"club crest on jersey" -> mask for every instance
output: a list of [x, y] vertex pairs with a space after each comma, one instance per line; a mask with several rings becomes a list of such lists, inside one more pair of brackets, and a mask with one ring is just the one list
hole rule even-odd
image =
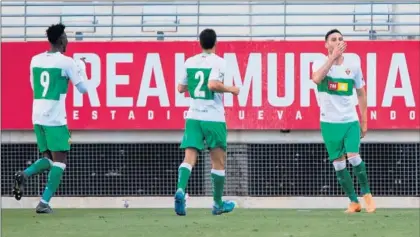
[[345, 71], [347, 75], [350, 75], [351, 72], [350, 69], [346, 69], [346, 71]]
[[348, 91], [348, 83], [344, 82], [336, 82], [328, 81], [328, 90], [333, 91]]

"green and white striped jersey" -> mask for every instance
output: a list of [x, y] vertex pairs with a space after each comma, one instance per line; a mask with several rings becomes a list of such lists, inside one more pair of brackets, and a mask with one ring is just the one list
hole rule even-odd
[[[340, 65], [333, 65], [323, 81], [317, 85], [318, 97], [320, 108], [320, 121], [334, 123], [345, 123], [359, 120], [356, 108], [355, 97], [355, 89], [361, 89], [365, 84], [360, 65], [355, 62], [349, 61], [349, 58], [344, 57], [344, 62]], [[315, 72], [327, 61], [327, 57], [323, 60], [315, 61], [312, 66], [312, 71]]]
[[30, 65], [30, 81], [33, 91], [33, 97], [32, 120], [33, 124], [36, 124], [50, 126], [59, 126], [67, 124], [66, 110], [65, 103], [69, 82], [69, 78], [75, 86], [76, 85], [83, 80], [84, 76], [85, 66], [83, 62], [77, 62], [70, 58], [58, 52], [54, 53], [46, 52], [33, 56]]
[[187, 85], [190, 96], [190, 105], [186, 118], [204, 121], [208, 121], [225, 122], [225, 112], [223, 102], [223, 93], [217, 93], [208, 89], [208, 82], [211, 80], [217, 80], [223, 82], [226, 69], [226, 61], [222, 58], [214, 54], [201, 53], [187, 59], [184, 66], [185, 66], [184, 74], [179, 83], [183, 85]]

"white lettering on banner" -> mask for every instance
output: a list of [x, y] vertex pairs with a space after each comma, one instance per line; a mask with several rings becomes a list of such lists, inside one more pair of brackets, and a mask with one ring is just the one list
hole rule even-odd
[[[87, 93], [91, 107], [100, 107], [100, 101], [97, 89], [99, 87], [101, 80], [101, 61], [98, 55], [93, 53], [75, 53], [72, 57], [76, 60], [80, 60], [81, 58], [85, 58], [85, 60], [91, 67], [91, 76], [88, 81], [86, 77], [85, 82], [88, 89], [88, 93]], [[75, 88], [73, 95], [73, 103], [74, 107], [83, 107], [83, 95]]]
[[114, 120], [115, 120], [115, 116], [116, 110], [112, 110], [110, 111], [111, 115], [111, 119]]
[[370, 111], [370, 119], [373, 120], [377, 120], [377, 112], [375, 111]]
[[130, 110], [129, 113], [128, 120], [135, 120], [135, 115], [133, 110]]
[[409, 116], [410, 120], [415, 120], [416, 116], [416, 112], [412, 110], [409, 112]]
[[302, 115], [300, 111], [297, 111], [296, 115], [295, 120], [302, 120]]
[[98, 118], [98, 111], [94, 110], [93, 112], [92, 110], [92, 120], [97, 120]]
[[283, 117], [283, 111], [277, 111], [277, 114], [280, 121]]
[[154, 120], [154, 111], [149, 110], [148, 113], [148, 120]]
[[[294, 86], [295, 82], [294, 80], [295, 76], [294, 74], [295, 70], [287, 70], [289, 68], [294, 68], [294, 53], [286, 53], [285, 56], [284, 74], [285, 72], [284, 78], [285, 78], [284, 82], [278, 82], [277, 70], [279, 70], [277, 64], [277, 53], [268, 53], [267, 58], [267, 81], [268, 101], [272, 106], [277, 107], [284, 107], [292, 105], [294, 100], [294, 91], [295, 93]], [[279, 85], [284, 85], [284, 97], [278, 97], [278, 91]]]
[[[146, 110], [148, 111], [141, 110], [136, 112], [135, 110], [129, 110], [128, 112], [124, 112], [115, 110], [110, 110], [110, 117], [113, 121], [118, 117], [122, 118], [125, 117], [129, 120], [144, 119], [151, 120], [155, 120], [160, 116], [156, 117], [154, 110]], [[379, 120], [388, 116], [386, 119], [392, 120], [396, 121], [399, 117], [404, 118], [411, 120], [415, 120], [417, 115], [418, 111], [414, 110], [408, 111], [404, 114], [398, 113], [394, 110], [389, 111], [388, 115], [382, 114], [378, 114], [376, 110], [369, 111], [370, 115], [370, 120]], [[265, 121], [264, 120], [268, 119], [263, 116], [267, 112], [264, 110], [258, 110], [253, 113], [248, 111], [239, 110], [237, 116], [238, 120], [252, 119]], [[277, 114], [278, 122], [286, 118], [294, 117], [295, 120], [304, 120], [304, 115], [301, 110], [291, 111], [278, 110], [274, 112], [278, 113]], [[99, 120], [99, 111], [93, 110], [90, 117], [93, 120]], [[73, 114], [73, 120], [79, 120], [85, 118], [79, 116], [79, 111], [74, 109]], [[166, 109], [166, 118], [168, 121], [171, 120], [171, 111]], [[186, 117], [187, 111], [183, 111]], [[271, 116], [268, 117], [271, 118]]]
[[[317, 87], [315, 83], [311, 81], [311, 77], [310, 73], [311, 69], [310, 67], [311, 63], [317, 60], [321, 60], [325, 58], [326, 57], [324, 54], [320, 53], [302, 53], [300, 56], [300, 91], [300, 99], [301, 107], [311, 107], [310, 98], [311, 89], [315, 93], [317, 101], [318, 103], [317, 88]], [[288, 70], [287, 68], [284, 70]]]
[[390, 113], [390, 120], [396, 120], [396, 111], [392, 110]]
[[258, 120], [263, 120], [264, 118], [264, 111], [260, 110], [258, 112]]
[[[159, 102], [161, 107], [169, 107], [170, 104], [167, 91], [161, 62], [160, 57], [158, 53], [148, 53], [146, 57], [146, 61], [144, 67], [143, 74], [141, 80], [137, 102], [137, 106], [142, 107], [146, 106], [147, 100], [149, 96], [156, 96], [159, 98]], [[153, 71], [155, 75], [156, 84], [156, 88], [151, 88], [150, 84], [152, 77]]]
[[[175, 56], [175, 85], [173, 89], [174, 89], [175, 93], [175, 106], [178, 107], [187, 107], [189, 104], [189, 97], [186, 97], [186, 93], [178, 93], [177, 88], [178, 83], [181, 81], [186, 74], [185, 70], [186, 70], [184, 65], [185, 63], [185, 57], [183, 53], [176, 53]], [[170, 77], [166, 79], [170, 80]]]
[[239, 118], [240, 120], [244, 120], [245, 118], [245, 111], [244, 110], [240, 110], [239, 113]]
[[[415, 102], [409, 74], [406, 59], [404, 53], [393, 53], [392, 57], [385, 89], [382, 104], [383, 107], [391, 107], [392, 103], [393, 97], [401, 96], [404, 97], [406, 107], [415, 107]], [[400, 72], [400, 77], [402, 88], [396, 88], [396, 83], [398, 76], [398, 72]]]
[[121, 53], [107, 53], [106, 82], [107, 80], [106, 89], [106, 103], [107, 107], [133, 107], [133, 97], [117, 97], [116, 92], [117, 85], [129, 85], [130, 79], [128, 75], [116, 75], [116, 67], [117, 63], [133, 63], [133, 53], [127, 53], [123, 54]]
[[[230, 86], [235, 85], [241, 88], [241, 93], [237, 96], [240, 107], [246, 107], [248, 98], [250, 95], [251, 83], [252, 85], [252, 95], [251, 95], [253, 107], [258, 107], [262, 105], [262, 58], [261, 53], [250, 53], [249, 56], [247, 66], [245, 72], [244, 80], [241, 79], [241, 76], [236, 55], [235, 53], [225, 53], [224, 58], [227, 62], [227, 71], [225, 75], [224, 82], [225, 85]], [[224, 95], [224, 103], [226, 107], [233, 107], [233, 95], [229, 93]]]
[[79, 111], [78, 110], [74, 110], [73, 113], [73, 120], [79, 120]]
[[376, 103], [377, 98], [376, 94], [377, 87], [376, 83], [377, 79], [376, 72], [376, 53], [368, 53], [367, 55], [366, 76], [367, 80], [365, 80], [367, 89], [366, 88], [367, 96], [367, 103], [368, 107], [376, 107]]
[[[299, 106], [294, 106], [294, 111], [287, 108], [297, 102], [295, 86], [300, 86], [300, 107], [307, 107], [314, 106], [314, 102], [311, 103], [311, 90], [315, 93], [317, 99], [316, 85], [310, 79], [311, 63], [326, 56], [321, 53], [302, 53], [298, 55], [291, 53], [284, 53], [284, 65], [278, 65], [278, 53], [268, 53], [265, 68], [262, 65], [264, 53], [250, 53], [246, 62], [239, 62], [235, 53], [225, 53], [224, 56], [227, 62], [227, 71], [225, 75], [225, 85], [235, 85], [241, 87], [241, 91], [238, 97], [238, 106], [243, 107], [253, 107], [257, 110], [240, 110], [235, 117], [240, 120], [251, 119], [264, 120], [271, 119], [270, 114], [267, 118], [267, 110], [262, 110], [261, 106], [276, 107], [282, 108], [275, 111], [279, 120], [286, 118], [294, 118], [301, 121], [305, 115], [305, 111], [297, 110]], [[177, 82], [181, 80], [185, 73], [184, 62], [186, 56], [182, 53], [174, 54], [175, 68], [175, 78], [165, 78], [159, 53], [147, 53], [137, 94], [124, 97], [117, 96], [117, 85], [124, 85], [129, 87], [133, 84], [137, 85], [138, 78], [132, 78], [128, 75], [117, 75], [117, 63], [133, 63], [133, 53], [110, 53], [106, 55], [106, 76], [103, 81], [106, 89], [105, 101], [101, 103], [98, 91], [101, 81], [101, 60], [98, 55], [91, 53], [79, 53], [72, 57], [77, 58], [85, 57], [92, 69], [91, 78], [87, 81], [89, 89], [88, 95], [90, 107], [98, 107], [105, 103], [108, 108], [117, 107], [147, 107], [148, 97], [157, 97], [159, 101], [159, 107], [187, 107], [190, 99], [176, 91]], [[382, 107], [393, 107], [393, 98], [403, 97], [406, 107], [415, 107], [416, 103], [408, 69], [405, 53], [393, 53], [385, 83], [383, 97], [377, 94], [377, 53], [367, 53], [366, 58], [366, 72], [368, 107], [377, 107], [377, 98], [384, 98], [379, 102]], [[370, 112], [370, 120], [381, 120], [383, 116], [393, 120], [404, 118], [414, 120], [418, 114], [416, 109], [403, 114], [399, 111], [393, 110], [387, 115], [375, 110]], [[156, 120], [155, 111], [139, 112], [131, 111], [122, 113], [117, 110], [111, 110], [109, 116], [113, 121], [118, 116], [132, 120], [146, 117], [150, 120]], [[78, 91], [74, 89], [73, 107], [83, 107], [84, 97]], [[224, 94], [224, 100], [226, 107], [232, 107], [234, 103], [232, 94]], [[356, 63], [360, 63], [360, 57], [352, 52], [344, 55]], [[80, 120], [85, 114], [80, 115], [79, 110], [73, 110], [72, 120]], [[295, 56], [300, 58], [300, 72], [295, 72]], [[97, 110], [90, 111], [92, 120], [99, 120], [99, 115]], [[169, 99], [168, 90], [175, 91], [172, 103]], [[167, 89], [166, 80], [175, 80], [174, 87], [171, 83]], [[171, 112], [167, 109], [166, 120], [172, 119]], [[265, 89], [267, 92], [266, 97], [263, 104], [263, 95]], [[277, 75], [284, 67], [284, 75]], [[153, 78], [155, 81], [156, 87], [151, 87]], [[188, 111], [184, 111], [183, 116], [186, 117]], [[266, 78], [261, 77], [266, 71]], [[134, 68], [141, 68], [142, 65], [138, 65]], [[246, 68], [241, 68], [240, 65], [246, 65]], [[397, 83], [402, 84], [397, 89]], [[299, 82], [295, 79], [300, 77]]]

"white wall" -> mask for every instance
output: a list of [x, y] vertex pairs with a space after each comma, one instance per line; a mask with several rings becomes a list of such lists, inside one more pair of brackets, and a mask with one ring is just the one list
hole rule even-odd
[[[172, 16], [150, 16], [143, 18], [149, 23], [157, 22], [169, 26], [149, 28], [146, 30], [164, 30], [166, 35], [197, 35], [197, 31], [203, 30], [204, 26], [197, 29], [196, 24], [206, 24], [216, 30], [219, 35], [231, 34], [236, 35], [261, 35], [286, 34], [290, 35], [307, 34], [321, 34], [336, 26], [345, 34], [358, 33], [363, 33], [369, 30], [370, 26], [357, 27], [356, 32], [353, 26], [343, 26], [338, 24], [353, 24], [355, 15], [339, 15], [303, 16], [281, 15], [285, 10], [288, 14], [297, 13], [335, 13], [370, 12], [370, 5], [322, 5], [289, 5], [285, 8], [281, 5], [256, 5], [252, 6], [246, 5], [218, 6], [198, 5], [188, 6], [115, 6], [113, 10], [110, 6], [85, 6], [81, 7], [43, 6], [27, 6], [26, 14], [61, 14], [82, 13], [109, 14], [109, 16], [87, 17], [72, 17], [62, 18], [65, 24], [90, 24], [95, 21], [99, 24], [119, 25], [136, 24], [141, 24], [142, 20], [141, 16], [121, 16], [109, 17], [114, 9], [114, 14], [168, 13], [172, 12], [180, 14], [188, 13], [193, 15], [200, 11], [200, 14], [213, 13], [226, 14], [222, 16], [180, 16], [176, 19]], [[154, 34], [154, 32], [142, 32], [141, 27], [96, 27], [87, 26], [83, 27], [69, 27], [68, 31], [83, 31], [87, 35], [101, 35], [110, 36], [111, 32], [117, 36], [137, 34], [148, 35]], [[373, 11], [378, 12], [388, 11], [393, 12], [420, 12], [420, 4], [413, 5], [403, 4], [379, 4], [374, 6]], [[26, 34], [44, 36], [45, 26], [26, 28], [22, 27], [10, 28], [2, 28], [3, 36], [12, 35], [24, 35], [26, 29]], [[388, 31], [387, 27], [381, 26], [373, 26], [380, 33], [388, 33], [395, 32], [420, 34], [419, 26], [397, 26]], [[59, 22], [61, 17], [26, 17], [26, 24], [38, 24], [47, 25]], [[391, 22], [410, 23], [418, 23], [420, 19], [420, 14], [405, 16], [391, 16]], [[223, 24], [304, 24], [304, 26], [265, 26], [245, 27], [213, 26]], [[11, 7], [3, 6], [2, 14], [19, 14], [24, 15], [26, 7]], [[3, 24], [25, 24], [25, 17], [2, 17]], [[155, 40], [157, 37], [146, 37], [142, 38], [124, 37], [117, 40]], [[370, 15], [365, 16], [356, 16], [357, 22], [370, 23]], [[165, 40], [195, 40], [197, 37], [173, 37]], [[176, 20], [181, 24], [191, 24], [191, 27], [176, 27], [169, 25]], [[233, 13], [256, 14], [264, 14], [260, 16], [228, 16]], [[384, 23], [385, 16], [373, 16], [374, 21]], [[284, 37], [254, 37], [251, 39], [284, 39]], [[288, 37], [285, 39], [320, 39], [316, 37]], [[238, 39], [243, 40], [248, 40], [252, 37], [237, 37], [227, 38], [223, 37], [224, 40]], [[111, 37], [87, 39], [88, 40], [110, 40]], [[326, 26], [310, 26], [315, 24], [326, 24]], [[39, 40], [44, 38], [42, 37], [30, 40]], [[278, 14], [280, 15], [268, 15], [269, 13]], [[23, 38], [13, 40], [25, 40]]]

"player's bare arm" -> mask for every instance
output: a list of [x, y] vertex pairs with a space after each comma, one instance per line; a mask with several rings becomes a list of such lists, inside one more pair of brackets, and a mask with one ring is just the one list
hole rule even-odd
[[359, 89], [356, 89], [358, 100], [359, 107], [361, 118], [361, 135], [362, 139], [366, 134], [367, 130], [367, 98], [366, 91], [364, 87], [363, 87]]
[[188, 89], [187, 85], [179, 84], [178, 83], [177, 89], [179, 93], [184, 93], [188, 91]]
[[342, 41], [343, 42], [338, 43], [336, 47], [334, 49], [331, 55], [329, 56], [327, 61], [315, 72], [313, 72], [312, 77], [312, 81], [317, 84], [321, 83], [324, 78], [325, 78], [335, 61], [341, 57], [346, 48], [346, 43]]
[[222, 93], [231, 93], [235, 95], [238, 95], [240, 90], [239, 89], [238, 87], [232, 86], [225, 86], [221, 81], [215, 80], [209, 80], [208, 84], [208, 88], [212, 91]]

